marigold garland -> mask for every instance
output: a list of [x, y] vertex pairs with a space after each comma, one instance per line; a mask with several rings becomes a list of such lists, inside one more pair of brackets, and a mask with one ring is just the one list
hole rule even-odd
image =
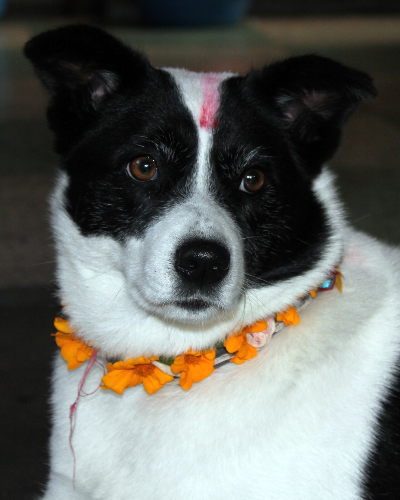
[[[159, 360], [158, 356], [146, 358], [142, 356], [134, 360], [130, 359], [107, 364], [107, 372], [102, 379], [102, 388], [111, 390], [122, 396], [124, 389], [142, 384], [148, 394], [153, 394], [175, 378], [171, 375], [166, 373], [152, 363]], [[213, 373], [216, 353], [216, 348], [200, 351], [189, 351], [178, 356], [174, 359], [170, 367], [171, 371], [176, 375], [180, 374], [179, 384], [185, 390], [189, 390], [193, 384], [202, 381]], [[91, 358], [95, 348], [82, 342], [70, 326], [68, 321], [59, 317], [53, 322], [58, 332], [54, 334], [57, 344], [61, 349], [61, 354], [67, 365], [69, 370], [75, 369]], [[246, 326], [228, 337], [223, 344], [227, 352], [236, 355], [229, 361], [239, 365], [257, 356], [258, 350], [248, 342], [249, 335], [262, 332], [268, 333], [268, 322], [263, 319], [251, 325]], [[308, 293], [314, 299], [318, 291], [329, 290], [336, 286], [341, 293], [343, 276], [337, 265], [327, 280]], [[300, 321], [299, 313], [292, 305], [284, 311], [276, 314], [276, 322], [282, 322], [287, 326], [291, 325], [296, 326]]]

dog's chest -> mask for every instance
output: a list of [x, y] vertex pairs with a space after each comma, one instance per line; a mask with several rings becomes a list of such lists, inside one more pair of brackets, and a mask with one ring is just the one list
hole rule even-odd
[[[336, 291], [317, 300], [303, 313], [301, 324], [295, 329], [289, 328], [277, 335], [265, 351], [255, 359], [242, 366], [226, 366], [187, 393], [176, 386], [167, 387], [150, 397], [140, 388], [128, 390], [123, 397], [103, 391], [81, 401], [74, 439], [78, 483], [82, 481], [95, 498], [118, 498], [134, 492], [145, 499], [157, 494], [164, 498], [266, 498], [280, 500], [289, 498], [316, 499], [360, 499], [360, 478], [373, 438], [372, 424], [378, 404], [398, 350], [394, 335], [395, 325], [391, 326], [392, 304], [379, 301], [380, 286], [359, 288], [370, 272], [352, 276], [351, 266], [346, 273], [347, 287], [345, 299]], [[68, 403], [74, 399], [75, 387], [73, 383], [69, 390], [64, 386], [59, 397], [65, 402], [57, 409], [57, 416], [65, 420], [60, 438], [64, 444], [62, 451], [55, 452], [64, 473], [66, 454], [71, 455], [68, 446]], [[65, 373], [65, 366], [60, 364], [57, 371]], [[75, 373], [75, 377], [77, 386], [81, 374]]]

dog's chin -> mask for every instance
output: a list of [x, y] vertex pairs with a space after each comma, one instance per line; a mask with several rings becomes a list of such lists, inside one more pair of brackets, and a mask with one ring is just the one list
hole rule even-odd
[[230, 310], [212, 301], [204, 299], [195, 299], [193, 298], [185, 300], [184, 299], [158, 303], [149, 302], [142, 298], [138, 303], [146, 312], [159, 317], [163, 320], [177, 324], [204, 325], [218, 321], [226, 317]]
[[227, 311], [214, 304], [201, 300], [192, 300], [190, 301], [179, 301], [159, 306], [158, 305], [156, 314], [162, 317], [163, 319], [177, 323], [188, 324], [194, 325], [199, 324], [203, 325], [209, 323], [213, 323], [221, 319], [226, 315]]
[[197, 300], [178, 301], [163, 306], [163, 316], [167, 319], [187, 324], [196, 324], [200, 323], [202, 324], [214, 322], [226, 315], [226, 310], [222, 309], [215, 304], [204, 300], [196, 299]]

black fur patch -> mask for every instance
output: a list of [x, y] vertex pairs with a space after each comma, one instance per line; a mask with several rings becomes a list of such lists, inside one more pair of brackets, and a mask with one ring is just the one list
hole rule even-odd
[[[171, 204], [179, 201], [187, 195], [187, 187], [197, 155], [197, 139], [195, 126], [188, 112], [180, 101], [177, 89], [169, 74], [160, 70], [154, 70], [151, 81], [146, 86], [139, 99], [129, 93], [112, 96], [105, 105], [95, 127], [75, 146], [63, 161], [63, 166], [71, 176], [67, 196], [69, 213], [85, 235], [94, 234], [107, 234], [122, 240], [129, 236], [139, 237], [148, 225]], [[139, 156], [151, 156], [157, 162], [157, 180], [136, 183], [127, 173], [127, 166], [130, 161]]]
[[[265, 109], [261, 110], [247, 90], [245, 79], [238, 77], [225, 81], [219, 115], [219, 125], [215, 132], [212, 153], [212, 163], [218, 175], [219, 181], [215, 186], [217, 198], [233, 216], [240, 228], [244, 241], [247, 282], [255, 286], [263, 286], [281, 279], [285, 279], [311, 269], [320, 256], [327, 238], [329, 231], [323, 207], [312, 192], [312, 177], [303, 166], [294, 149], [287, 139], [287, 135], [274, 111], [270, 113]], [[252, 195], [239, 190], [239, 186], [244, 173], [251, 168], [259, 169], [264, 173], [266, 181], [262, 189]]]

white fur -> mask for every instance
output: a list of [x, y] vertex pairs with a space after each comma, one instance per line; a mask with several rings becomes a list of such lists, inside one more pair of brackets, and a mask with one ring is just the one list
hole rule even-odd
[[[241, 366], [227, 365], [186, 393], [178, 386], [166, 386], [155, 395], [147, 396], [142, 387], [127, 390], [122, 397], [107, 391], [82, 399], [79, 407], [74, 443], [77, 460], [76, 493], [72, 488], [72, 457], [68, 442], [69, 430], [69, 406], [74, 399], [83, 368], [68, 373], [65, 362], [57, 356], [53, 395], [54, 425], [51, 449], [52, 475], [45, 499], [118, 499], [133, 494], [142, 498], [185, 499], [241, 498], [284, 500], [291, 498], [360, 500], [358, 476], [373, 438], [372, 423], [379, 401], [390, 381], [392, 369], [399, 354], [398, 315], [398, 270], [393, 267], [400, 257], [398, 253], [363, 235], [348, 231], [346, 235], [347, 251], [342, 267], [345, 278], [343, 296], [336, 290], [320, 294], [302, 314], [300, 325], [286, 329], [277, 335], [257, 358]], [[94, 368], [86, 390], [98, 383], [102, 373]]]
[[[257, 357], [241, 366], [227, 364], [186, 393], [177, 385], [168, 385], [150, 397], [141, 386], [126, 390], [122, 397], [104, 390], [80, 400], [73, 443], [76, 455], [76, 486], [72, 485], [73, 460], [69, 444], [69, 407], [75, 399], [84, 366], [69, 373], [65, 363], [57, 354], [53, 384], [53, 430], [51, 442], [51, 474], [44, 500], [118, 500], [124, 498], [187, 500], [221, 499], [316, 500], [360, 500], [360, 475], [373, 439], [373, 421], [381, 398], [386, 392], [399, 351], [399, 252], [346, 228], [330, 175], [325, 169], [314, 184], [314, 190], [327, 211], [331, 233], [325, 252], [313, 271], [270, 287], [248, 291], [243, 299], [237, 300], [243, 283], [243, 253], [240, 230], [206, 188], [207, 160], [203, 150], [198, 158], [196, 187], [189, 197], [155, 222], [141, 239], [132, 238], [124, 245], [109, 237], [83, 237], [64, 209], [63, 194], [68, 183], [67, 175], [61, 175], [52, 201], [53, 223], [57, 246], [60, 295], [67, 305], [66, 312], [81, 336], [107, 355], [123, 358], [154, 354], [178, 354], [191, 348], [198, 349], [210, 346], [234, 330], [280, 310], [320, 282], [344, 254], [342, 270], [345, 277], [343, 295], [336, 290], [319, 294], [301, 315], [300, 325], [282, 330]], [[211, 312], [196, 321], [170, 306], [163, 306], [175, 297], [172, 258], [178, 241], [187, 236], [216, 236], [230, 249], [232, 268]], [[95, 365], [84, 389], [89, 392], [97, 385], [103, 373]], [[195, 114], [195, 104], [187, 106]]]

